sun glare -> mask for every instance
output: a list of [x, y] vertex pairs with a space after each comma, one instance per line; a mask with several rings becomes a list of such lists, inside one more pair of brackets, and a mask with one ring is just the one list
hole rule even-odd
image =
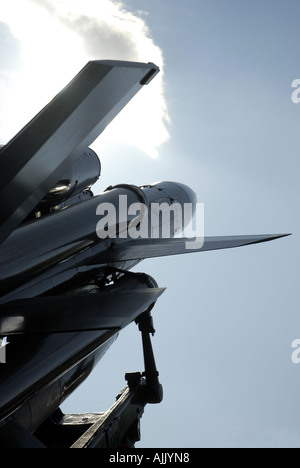
[[[10, 97], [11, 101], [6, 113], [6, 123], [0, 134], [12, 136], [21, 128], [69, 82], [89, 60], [114, 59], [122, 60], [151, 61], [156, 62], [159, 67], [163, 65], [162, 53], [149, 36], [149, 32], [144, 20], [124, 10], [121, 3], [115, 3], [110, 0], [97, 1], [93, 0], [71, 0], [59, 0], [53, 4], [47, 0], [8, 0], [2, 9], [1, 20], [8, 24], [13, 34], [21, 42], [21, 55], [22, 63], [21, 70], [15, 78]], [[158, 147], [170, 138], [166, 127], [167, 116], [165, 99], [163, 93], [163, 76], [161, 74], [128, 105], [106, 131], [106, 138], [112, 138], [137, 147], [152, 157], [158, 157]], [[107, 57], [107, 50], [111, 52]]]

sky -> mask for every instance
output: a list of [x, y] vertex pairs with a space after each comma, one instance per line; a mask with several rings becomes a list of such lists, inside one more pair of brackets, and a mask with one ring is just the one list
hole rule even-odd
[[[142, 440], [137, 447], [184, 447], [292, 448], [300, 446], [300, 365], [292, 362], [292, 342], [300, 337], [299, 296], [299, 191], [300, 105], [292, 102], [292, 82], [300, 77], [300, 69], [297, 51], [300, 35], [298, 22], [300, 7], [298, 0], [127, 0], [120, 2], [109, 0], [56, 0], [0, 0], [0, 143], [5, 143], [33, 116], [91, 59], [112, 59], [154, 62], [161, 67], [161, 74], [129, 104], [93, 145], [102, 162], [102, 176], [94, 192], [99, 193], [109, 185], [124, 183], [142, 185], [161, 180], [174, 180], [191, 186], [205, 205], [205, 235], [293, 233], [293, 236], [270, 243], [236, 249], [145, 261], [136, 268], [153, 276], [167, 290], [159, 300], [153, 312], [157, 332], [153, 342], [165, 398], [160, 406], [148, 406], [142, 421]], [[65, 412], [103, 411], [114, 403], [114, 397], [125, 384], [125, 372], [143, 370], [141, 340], [135, 324], [123, 331], [92, 375], [63, 406]]]

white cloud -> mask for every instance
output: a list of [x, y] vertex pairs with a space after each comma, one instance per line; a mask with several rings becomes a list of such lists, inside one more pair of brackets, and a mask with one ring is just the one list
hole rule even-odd
[[90, 60], [109, 59], [154, 62], [161, 68], [161, 72], [149, 87], [145, 87], [121, 113], [105, 132], [102, 138], [115, 139], [136, 146], [153, 157], [158, 156], [158, 149], [169, 137], [167, 127], [168, 117], [163, 85], [163, 54], [152, 38], [144, 18], [127, 11], [122, 3], [111, 0], [57, 0], [53, 2], [49, 0], [1, 0], [1, 20], [8, 24], [21, 46], [22, 70], [17, 74], [18, 85], [14, 84], [13, 97], [7, 113], [6, 128], [1, 128], [1, 135], [11, 137], [32, 117]]

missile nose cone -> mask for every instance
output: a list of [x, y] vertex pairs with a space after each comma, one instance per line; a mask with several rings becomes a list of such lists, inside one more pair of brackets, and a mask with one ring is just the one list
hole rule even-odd
[[185, 230], [192, 220], [194, 215], [195, 215], [197, 202], [197, 196], [195, 192], [188, 186], [184, 184], [180, 183], [174, 183], [174, 188], [177, 194], [177, 198], [182, 207], [183, 211], [183, 227]]
[[153, 204], [170, 205], [170, 216], [171, 210], [174, 214], [173, 219], [174, 228], [172, 232], [172, 235], [176, 234], [185, 230], [192, 220], [197, 208], [197, 195], [191, 188], [184, 184], [175, 182], [163, 181], [147, 186], [140, 187], [147, 199], [149, 206]]
[[179, 196], [178, 198], [184, 203], [189, 203], [195, 205], [196, 205], [197, 201], [197, 194], [188, 186], [184, 184], [180, 183], [174, 183], [178, 190]]
[[160, 202], [165, 201], [169, 203], [180, 203], [182, 206], [186, 203], [193, 204], [191, 205], [195, 206], [197, 202], [197, 195], [191, 188], [184, 184], [175, 182], [163, 181], [147, 186], [141, 187], [147, 198], [149, 202]]

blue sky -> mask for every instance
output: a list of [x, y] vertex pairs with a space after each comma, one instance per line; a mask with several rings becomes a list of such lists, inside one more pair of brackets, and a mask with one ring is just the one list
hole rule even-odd
[[[197, 192], [199, 201], [205, 203], [205, 235], [262, 234], [266, 233], [293, 232], [292, 237], [266, 244], [232, 250], [145, 261], [136, 269], [151, 274], [167, 291], [158, 302], [153, 314], [157, 331], [154, 342], [158, 365], [165, 391], [165, 400], [161, 406], [149, 406], [142, 421], [142, 441], [138, 447], [300, 447], [300, 407], [299, 403], [300, 367], [291, 362], [291, 342], [300, 337], [298, 282], [299, 276], [299, 191], [300, 105], [291, 103], [292, 81], [300, 76], [297, 48], [300, 38], [298, 22], [300, 6], [298, 1], [270, 0], [128, 0], [123, 2], [123, 11], [132, 13], [132, 17], [123, 17], [124, 22], [141, 17], [144, 26], [123, 34], [128, 40], [129, 60], [162, 61], [164, 88], [158, 88], [160, 113], [149, 112], [153, 120], [147, 120], [147, 102], [141, 105], [139, 118], [144, 124], [148, 153], [133, 141], [138, 131], [133, 117], [125, 133], [133, 132], [129, 142], [117, 138], [117, 126], [94, 143], [102, 161], [103, 175], [97, 188], [99, 192], [111, 184], [120, 183], [146, 184], [159, 180], [176, 180], [189, 185]], [[114, 396], [124, 385], [124, 372], [143, 370], [140, 337], [133, 324], [125, 330], [86, 383], [63, 405], [66, 412], [102, 411], [114, 402]], [[24, 31], [20, 35], [11, 16], [5, 13], [0, 36], [4, 59], [0, 67], [1, 127], [8, 133], [4, 110], [11, 111], [7, 96], [19, 96], [22, 90], [18, 80], [31, 71], [24, 72], [26, 51], [33, 47]], [[77, 33], [84, 45], [79, 59], [95, 58], [99, 40], [99, 59], [105, 58], [107, 47], [114, 58], [128, 59], [111, 24], [111, 36], [106, 39], [98, 23], [99, 35], [86, 37], [83, 30]], [[68, 63], [68, 78], [85, 64], [74, 59], [71, 41], [64, 46], [71, 56], [59, 57], [58, 71], [63, 74]], [[49, 1], [44, 1], [50, 16], [62, 23], [64, 12], [49, 11]], [[144, 37], [152, 39], [146, 54], [152, 55], [145, 59]], [[22, 109], [23, 118], [36, 108], [28, 109], [28, 100]], [[41, 100], [47, 99], [51, 89], [40, 90]], [[47, 37], [42, 38], [41, 47], [48, 51]], [[26, 2], [36, 9], [37, 16], [41, 14], [35, 2]], [[151, 149], [151, 137], [158, 143]], [[55, 64], [55, 52], [50, 62]], [[86, 0], [86, 8], [93, 2]]]

